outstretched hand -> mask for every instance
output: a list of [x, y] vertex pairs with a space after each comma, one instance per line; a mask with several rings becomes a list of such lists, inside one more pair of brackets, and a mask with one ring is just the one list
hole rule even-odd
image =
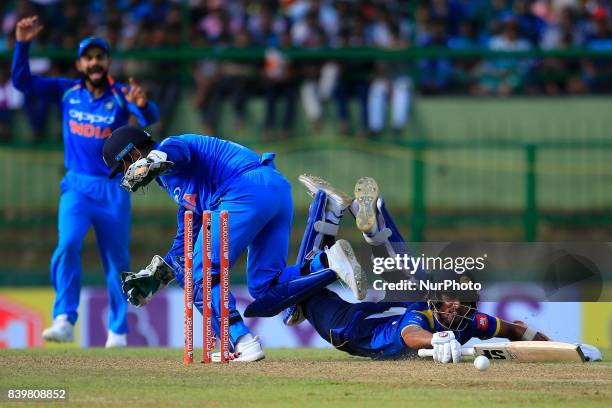
[[29, 42], [33, 40], [42, 30], [44, 28], [40, 23], [37, 16], [21, 18], [17, 23], [16, 28], [16, 40], [20, 42]]
[[145, 92], [143, 88], [139, 85], [136, 82], [131, 76], [129, 82], [130, 88], [124, 87], [122, 89], [123, 94], [124, 93], [126, 100], [130, 103], [134, 104], [140, 108], [146, 107], [147, 103], [147, 97]]

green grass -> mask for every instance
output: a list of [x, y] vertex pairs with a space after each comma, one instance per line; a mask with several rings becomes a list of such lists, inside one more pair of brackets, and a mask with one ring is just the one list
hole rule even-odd
[[[499, 406], [586, 407], [607, 407], [612, 397], [612, 366], [609, 351], [606, 362], [593, 364], [494, 364], [487, 372], [479, 372], [468, 362], [457, 365], [439, 365], [424, 360], [379, 362], [356, 358], [328, 349], [269, 350], [267, 359], [259, 363], [204, 366], [200, 364], [185, 367], [181, 361], [181, 351], [176, 349], [132, 349], [108, 351], [103, 349], [39, 349], [35, 350], [0, 350], [0, 388], [69, 388], [69, 406], [147, 406], [151, 407], [180, 406], [219, 407], [388, 407], [406, 406], [413, 407], [428, 406], [478, 407]], [[20, 408], [27, 405], [14, 403]]]

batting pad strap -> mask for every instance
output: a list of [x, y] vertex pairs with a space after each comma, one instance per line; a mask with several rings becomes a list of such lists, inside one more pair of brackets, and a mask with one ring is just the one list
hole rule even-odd
[[329, 223], [322, 221], [316, 221], [314, 225], [314, 230], [324, 235], [336, 236], [337, 235], [339, 230], [339, 226], [331, 223]]
[[367, 243], [371, 245], [376, 246], [384, 244], [388, 242], [388, 238], [392, 235], [392, 231], [388, 228], [384, 228], [373, 235], [363, 234], [364, 238]]
[[537, 335], [538, 331], [532, 328], [528, 327], [527, 327], [522, 337], [522, 340], [527, 341], [532, 341], [535, 337]]

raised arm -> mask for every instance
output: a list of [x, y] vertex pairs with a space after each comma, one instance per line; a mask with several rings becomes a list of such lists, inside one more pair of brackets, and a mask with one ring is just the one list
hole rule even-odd
[[130, 77], [129, 80], [129, 87], [121, 88], [128, 103], [128, 109], [137, 119], [140, 126], [145, 127], [150, 125], [159, 120], [159, 111], [157, 105], [153, 102], [148, 100], [146, 93], [142, 87], [136, 83], [134, 79]]
[[12, 80], [15, 88], [25, 93], [31, 93], [51, 101], [59, 102], [65, 90], [74, 84], [73, 80], [62, 78], [45, 78], [31, 74], [29, 64], [29, 50], [31, 41], [38, 35], [43, 28], [39, 23], [37, 16], [20, 19], [17, 24], [16, 33], [17, 42], [13, 56], [12, 67]]

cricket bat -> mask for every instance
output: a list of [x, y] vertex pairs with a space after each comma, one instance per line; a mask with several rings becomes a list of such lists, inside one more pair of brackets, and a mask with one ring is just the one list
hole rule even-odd
[[[487, 343], [476, 344], [472, 347], [468, 347], [462, 348], [462, 356], [478, 356], [482, 355], [491, 360], [502, 361], [533, 362], [585, 362], [585, 357], [578, 344], [550, 341], [519, 341], [515, 342]], [[418, 352], [419, 357], [433, 357], [433, 349], [420, 349]]]

